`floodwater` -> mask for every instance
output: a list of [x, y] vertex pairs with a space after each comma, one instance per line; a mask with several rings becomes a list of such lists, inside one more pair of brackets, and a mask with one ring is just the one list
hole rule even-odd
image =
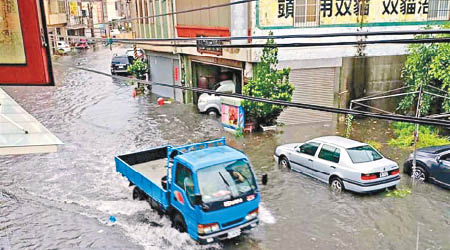
[[[0, 247], [15, 249], [199, 249], [203, 248], [250, 249], [415, 249], [418, 243], [418, 249], [450, 249], [450, 191], [428, 184], [414, 184], [403, 174], [399, 189], [412, 189], [412, 194], [404, 198], [386, 197], [385, 193], [362, 195], [347, 193], [335, 196], [325, 184], [295, 172], [279, 169], [273, 160], [274, 147], [284, 143], [301, 141], [323, 135], [342, 134], [344, 128], [335, 124], [318, 124], [281, 128], [277, 131], [248, 135], [244, 138], [237, 138], [224, 132], [216, 118], [198, 114], [193, 106], [174, 104], [157, 107], [155, 96], [132, 97], [132, 87], [126, 82], [67, 67], [74, 64], [108, 73], [111, 56], [122, 49], [111, 51], [106, 49], [92, 50], [55, 59], [56, 87], [4, 87], [19, 103], [65, 143], [57, 153], [0, 157]], [[234, 240], [209, 246], [199, 246], [186, 235], [171, 229], [169, 219], [152, 211], [146, 202], [132, 200], [128, 181], [115, 172], [114, 159], [115, 155], [170, 143], [175, 145], [215, 138], [226, 136], [229, 143], [248, 154], [258, 175], [269, 173], [269, 184], [261, 187], [262, 201], [260, 212], [261, 224], [257, 229]], [[382, 153], [401, 164], [408, 152], [389, 147], [386, 142], [392, 135], [386, 122], [369, 120], [354, 124], [352, 137], [363, 140], [374, 140], [383, 143]], [[108, 222], [111, 215], [116, 217], [116, 223]]]

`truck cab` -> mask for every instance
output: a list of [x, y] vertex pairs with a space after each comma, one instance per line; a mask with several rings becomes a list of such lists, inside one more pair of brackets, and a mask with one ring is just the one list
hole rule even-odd
[[[260, 195], [254, 172], [246, 155], [240, 151], [224, 144], [226, 139], [222, 139], [177, 147], [170, 146], [157, 148], [158, 152], [150, 150], [145, 152], [147, 156], [142, 156], [141, 161], [137, 155], [120, 156], [116, 161], [117, 170], [130, 180], [149, 200], [151, 205], [159, 209], [170, 216], [175, 227], [182, 232], [186, 232], [194, 239], [202, 243], [210, 243], [239, 236], [243, 231], [250, 230], [258, 225], [258, 208], [260, 200]], [[146, 162], [153, 162], [166, 160], [167, 174], [163, 176], [161, 171], [156, 170], [150, 171], [143, 168]], [[162, 152], [166, 153], [167, 159], [157, 158]], [[132, 169], [127, 170], [123, 162]]]

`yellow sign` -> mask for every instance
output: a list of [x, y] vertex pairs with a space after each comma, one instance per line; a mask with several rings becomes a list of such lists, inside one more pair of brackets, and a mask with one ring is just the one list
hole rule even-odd
[[78, 16], [78, 3], [76, 2], [69, 2], [70, 14], [73, 16]]
[[17, 0], [10, 0], [8, 1], [0, 1], [0, 64], [25, 64], [26, 60], [23, 40]]
[[363, 1], [349, 0], [327, 0], [321, 1], [320, 12], [320, 24], [323, 25], [341, 24], [368, 23], [397, 22], [426, 21], [428, 12], [428, 0], [367, 0]]
[[259, 0], [259, 22], [261, 26], [292, 26], [294, 21], [293, 17], [294, 13], [294, 0]]
[[302, 26], [302, 20], [318, 20], [318, 24], [323, 25], [347, 24], [370, 23], [409, 22], [427, 21], [430, 0], [294, 0], [259, 0], [259, 25], [263, 27], [294, 26], [294, 16], [296, 16], [297, 22], [295, 26]]

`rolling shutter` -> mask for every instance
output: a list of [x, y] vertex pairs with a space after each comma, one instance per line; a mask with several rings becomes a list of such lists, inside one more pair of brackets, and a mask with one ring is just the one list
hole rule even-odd
[[[337, 68], [334, 67], [330, 68], [298, 69], [291, 70], [290, 75], [290, 81], [295, 87], [293, 95], [292, 102], [320, 105], [329, 107], [333, 107], [334, 99], [334, 90]], [[318, 122], [331, 122], [333, 118], [332, 113], [295, 108], [290, 107], [284, 110], [278, 119], [278, 121], [287, 125], [291, 125]]]

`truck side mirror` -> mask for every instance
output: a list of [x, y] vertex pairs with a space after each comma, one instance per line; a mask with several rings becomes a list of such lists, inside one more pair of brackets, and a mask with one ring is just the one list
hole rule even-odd
[[262, 183], [263, 185], [267, 185], [268, 179], [268, 175], [267, 174], [263, 174], [262, 177]]
[[202, 196], [200, 194], [196, 194], [195, 196], [194, 194], [193, 205], [201, 205], [202, 203]]

